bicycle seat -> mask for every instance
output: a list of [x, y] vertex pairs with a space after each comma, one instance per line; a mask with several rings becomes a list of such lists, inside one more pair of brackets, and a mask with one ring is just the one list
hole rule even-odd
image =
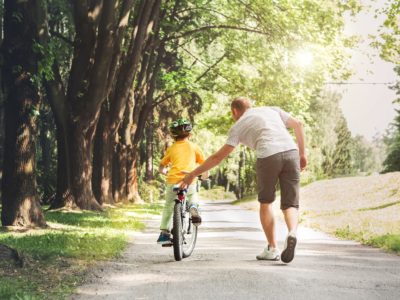
[[173, 190], [175, 192], [180, 192], [187, 193], [187, 189], [186, 188], [182, 189], [179, 185], [174, 185]]

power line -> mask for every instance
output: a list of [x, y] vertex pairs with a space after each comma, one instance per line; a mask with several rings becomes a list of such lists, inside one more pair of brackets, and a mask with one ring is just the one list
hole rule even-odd
[[393, 85], [397, 83], [395, 82], [327, 82], [324, 84], [329, 85]]

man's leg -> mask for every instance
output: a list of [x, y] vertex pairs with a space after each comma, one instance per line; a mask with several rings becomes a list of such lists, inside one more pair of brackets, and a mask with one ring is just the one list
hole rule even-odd
[[299, 213], [297, 208], [293, 207], [291, 207], [284, 210], [283, 211], [285, 222], [287, 226], [288, 230], [288, 232], [296, 232], [298, 224]]
[[275, 220], [273, 212], [272, 205], [275, 199], [275, 194], [276, 186], [281, 168], [281, 163], [280, 154], [276, 154], [265, 158], [258, 158], [256, 165], [258, 199], [260, 203], [260, 219], [267, 241], [267, 247], [263, 250], [264, 251], [255, 257], [259, 260], [279, 260], [280, 254], [277, 245], [275, 234]]
[[265, 235], [267, 239], [267, 245], [268, 245], [273, 248], [277, 248], [277, 244], [275, 236], [275, 221], [272, 207], [272, 203], [260, 203], [260, 219]]
[[282, 153], [284, 160], [284, 166], [280, 175], [279, 179], [281, 190], [281, 208], [283, 212], [286, 224], [289, 232], [286, 238], [284, 248], [281, 254], [281, 260], [286, 263], [291, 262], [294, 258], [297, 241], [296, 233], [298, 222], [299, 193], [300, 173], [300, 169], [299, 156], [297, 151], [289, 151]]

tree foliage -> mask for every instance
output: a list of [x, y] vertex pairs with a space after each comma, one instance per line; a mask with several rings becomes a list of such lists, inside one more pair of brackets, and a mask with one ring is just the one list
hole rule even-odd
[[[288, 1], [248, 0], [147, 0], [73, 1], [43, 0], [44, 18], [41, 35], [31, 47], [37, 56], [37, 69], [30, 76], [41, 97], [40, 116], [36, 121], [40, 130], [37, 160], [39, 169], [36, 173], [39, 184], [38, 192], [45, 202], [50, 201], [53, 208], [68, 205], [85, 209], [101, 209], [101, 204], [125, 201], [137, 201], [141, 196], [149, 200], [155, 192], [148, 183], [163, 179], [153, 171], [170, 140], [167, 133], [169, 121], [178, 117], [187, 117], [195, 123], [194, 139], [208, 156], [225, 142], [227, 132], [232, 123], [229, 104], [233, 96], [243, 95], [251, 97], [257, 105], [277, 105], [304, 121], [309, 138], [312, 174], [329, 174], [322, 166], [328, 158], [343, 167], [343, 172], [348, 174], [347, 162], [351, 150], [347, 127], [338, 108], [339, 96], [324, 93], [324, 81], [345, 78], [351, 73], [347, 68], [347, 49], [352, 47], [354, 39], [343, 36], [343, 14], [360, 10], [357, 1], [322, 0], [292, 0]], [[216, 182], [232, 189], [238, 197], [255, 192], [254, 153], [242, 147], [216, 169]], [[338, 175], [332, 171], [329, 175]]]
[[[385, 14], [386, 18], [382, 26], [382, 30], [380, 36], [381, 39], [374, 43], [380, 50], [382, 58], [390, 62], [393, 62], [396, 66], [395, 71], [399, 77], [400, 75], [400, 22], [399, 18], [400, 14], [400, 1], [396, 0], [387, 1], [385, 8], [381, 11], [379, 13]], [[396, 109], [397, 114], [388, 135], [385, 140], [387, 147], [387, 156], [384, 162], [384, 172], [400, 171], [400, 110]], [[396, 81], [398, 82], [392, 87], [398, 96], [400, 95], [400, 81]], [[394, 102], [396, 105], [400, 104], [400, 99], [398, 97]]]

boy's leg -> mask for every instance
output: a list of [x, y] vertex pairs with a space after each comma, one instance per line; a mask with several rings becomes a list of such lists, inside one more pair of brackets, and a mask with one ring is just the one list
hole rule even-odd
[[187, 197], [187, 201], [188, 207], [191, 207], [193, 205], [197, 207], [198, 205], [198, 198], [197, 187], [195, 183], [188, 186]]
[[166, 192], [164, 208], [162, 213], [160, 229], [163, 231], [169, 231], [170, 229], [171, 220], [174, 208], [175, 202], [174, 202], [176, 194], [173, 190], [173, 185], [167, 183], [166, 188]]
[[200, 225], [201, 221], [201, 217], [199, 212], [198, 197], [197, 188], [197, 184], [192, 184], [188, 187], [187, 198], [187, 204], [189, 208], [192, 218], [192, 223], [196, 225]]

